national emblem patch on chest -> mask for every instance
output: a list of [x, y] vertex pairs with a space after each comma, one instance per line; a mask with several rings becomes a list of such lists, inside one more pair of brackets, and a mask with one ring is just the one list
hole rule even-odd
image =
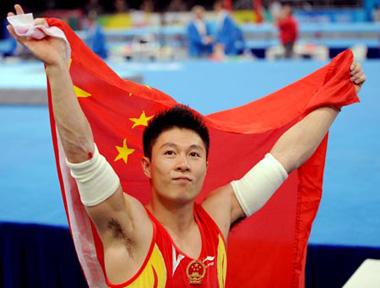
[[202, 284], [202, 281], [206, 274], [207, 266], [202, 262], [198, 260], [192, 260], [187, 267], [186, 272], [188, 279], [190, 284], [194, 285], [198, 285]]

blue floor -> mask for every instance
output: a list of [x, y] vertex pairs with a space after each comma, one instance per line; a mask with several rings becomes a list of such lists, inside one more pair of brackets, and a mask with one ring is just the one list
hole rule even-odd
[[[380, 157], [378, 151], [380, 147], [380, 119], [378, 94], [380, 65], [380, 61], [367, 61], [363, 65], [369, 79], [361, 92], [362, 103], [344, 109], [331, 130], [325, 175], [324, 195], [318, 215], [313, 228], [310, 243], [315, 244], [352, 245], [357, 246], [380, 247], [380, 219], [379, 215], [380, 199]], [[52, 147], [47, 108], [43, 106], [0, 106], [0, 194], [0, 222], [17, 222], [67, 226], [63, 205], [61, 200]], [[282, 62], [240, 61], [220, 63], [200, 62], [162, 64], [152, 63], [111, 65], [119, 74], [132, 73], [142, 74], [147, 84], [167, 92], [179, 101], [188, 104], [206, 114], [240, 105], [276, 90], [293, 81], [304, 76], [321, 66], [321, 62]], [[44, 84], [42, 65], [28, 64], [26, 76], [18, 74], [19, 80], [12, 82], [13, 87], [26, 86], [26, 82], [32, 83], [29, 88], [40, 87]], [[22, 66], [13, 64], [4, 70], [4, 64], [0, 69], [0, 76], [9, 75], [10, 71], [24, 70]], [[8, 81], [0, 80], [0, 88], [7, 88], [12, 85]], [[32, 70], [38, 76], [32, 76]]]

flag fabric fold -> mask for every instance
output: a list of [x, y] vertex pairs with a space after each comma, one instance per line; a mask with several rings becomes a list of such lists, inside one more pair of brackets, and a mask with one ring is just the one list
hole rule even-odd
[[[211, 138], [208, 174], [198, 201], [202, 201], [211, 190], [242, 176], [268, 152], [279, 137], [290, 127], [315, 108], [322, 106], [342, 107], [358, 101], [354, 86], [351, 82], [349, 68], [353, 58], [351, 51], [345, 51], [325, 66], [308, 76], [272, 94], [243, 106], [205, 116]], [[270, 200], [265, 207], [252, 216], [235, 225], [228, 240], [229, 263], [228, 268], [227, 287], [303, 287], [307, 242], [313, 221], [317, 212], [321, 196], [327, 141], [327, 135], [317, 150], [307, 162], [291, 174], [288, 179]], [[146, 204], [150, 196], [150, 186], [141, 169], [140, 160], [143, 154], [142, 143], [142, 133], [152, 116], [161, 110], [175, 105], [176, 101], [169, 96], [153, 88], [122, 79], [88, 48], [66, 24], [56, 19], [48, 19], [49, 25], [60, 28], [65, 34], [71, 46], [70, 74], [73, 80], [74, 89], [83, 110], [90, 123], [99, 150], [111, 164], [120, 178], [124, 191]], [[80, 202], [76, 185], [69, 173], [64, 160], [65, 156], [56, 131], [49, 87], [48, 87], [51, 127], [58, 172], [64, 204], [77, 253], [86, 278], [90, 287], [105, 287], [102, 248], [98, 235]]]

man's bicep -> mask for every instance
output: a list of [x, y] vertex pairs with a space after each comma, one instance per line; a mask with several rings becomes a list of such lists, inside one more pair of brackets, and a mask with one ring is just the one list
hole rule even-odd
[[241, 179], [230, 182], [231, 189], [233, 190], [234, 200], [240, 208], [244, 213], [244, 215], [249, 216], [256, 212], [263, 207], [276, 191], [288, 177], [287, 172], [281, 163], [270, 154], [268, 154], [260, 161], [241, 178]]
[[108, 279], [112, 282], [117, 283], [125, 282], [141, 268], [148, 253], [152, 241], [153, 233], [153, 226], [145, 209], [139, 201], [123, 192], [120, 185], [116, 192], [98, 205], [86, 208], [89, 215], [96, 227], [101, 240], [104, 254], [105, 271]]
[[75, 178], [78, 188], [82, 204], [86, 207], [89, 215], [103, 238], [110, 239], [119, 239], [118, 236], [124, 234], [134, 238], [139, 231], [133, 227], [141, 227], [140, 230], [147, 226], [137, 222], [146, 220], [148, 217], [142, 205], [137, 200], [130, 196], [124, 195], [118, 176], [104, 156], [100, 154], [96, 146], [95, 147], [93, 157], [86, 161], [79, 163], [71, 163], [67, 161], [67, 165], [71, 170], [71, 175]]
[[231, 187], [231, 183], [228, 188], [232, 190], [231, 208], [231, 224], [242, 218], [246, 217], [246, 215], [242, 207], [237, 198], [232, 186]]
[[[129, 222], [128, 219], [129, 218], [127, 208], [124, 202], [124, 193], [120, 185], [119, 185], [116, 191], [110, 197], [98, 204], [94, 206], [85, 206], [87, 212], [91, 219], [94, 223], [97, 228], [99, 233], [104, 233], [112, 227], [112, 223], [117, 222], [124, 226], [124, 222]], [[123, 226], [123, 230], [127, 229]], [[125, 220], [122, 218], [126, 218]]]
[[210, 194], [202, 204], [203, 207], [209, 214], [214, 220], [224, 235], [226, 237], [227, 237], [231, 224], [238, 219], [244, 216], [244, 213], [236, 199], [234, 195], [232, 187], [228, 184], [217, 189], [211, 192]]

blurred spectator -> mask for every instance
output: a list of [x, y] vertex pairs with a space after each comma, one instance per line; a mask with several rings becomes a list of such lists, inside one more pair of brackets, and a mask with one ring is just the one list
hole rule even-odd
[[12, 37], [9, 38], [4, 40], [3, 39], [0, 43], [0, 60], [2, 56], [3, 58], [7, 57], [18, 56], [18, 54], [22, 51], [22, 47], [18, 46], [17, 41]]
[[154, 10], [154, 5], [152, 0], [144, 0], [140, 7], [140, 10], [145, 12], [146, 13], [152, 13]]
[[99, 0], [89, 0], [86, 6], [85, 12], [87, 15], [91, 12], [89, 11], [94, 11], [98, 14], [96, 15], [101, 15], [103, 12], [103, 7], [99, 4]]
[[187, 7], [183, 0], [172, 0], [169, 5], [167, 11], [172, 12], [182, 12], [187, 11]]
[[224, 7], [222, 1], [218, 1], [214, 3], [214, 8], [217, 17], [215, 42], [219, 49], [223, 49], [225, 55], [229, 55], [229, 56], [241, 54], [244, 50], [245, 43], [242, 31], [232, 18]]
[[124, 13], [128, 11], [128, 7], [125, 1], [126, 0], [114, 0], [114, 3], [115, 13]]
[[132, 9], [129, 14], [131, 18], [133, 26], [134, 27], [143, 27], [152, 24], [151, 22], [150, 24], [151, 16], [151, 15], [154, 11], [154, 4], [152, 0], [144, 0], [141, 5], [140, 4], [139, 10]]
[[202, 6], [198, 6], [198, 5], [193, 7], [192, 11], [193, 15], [193, 20], [188, 24], [187, 31], [189, 50], [189, 55], [192, 57], [206, 57], [211, 55], [213, 48], [213, 40], [211, 36], [212, 32], [211, 25], [205, 19], [205, 10]]
[[275, 0], [273, 1], [271, 1], [269, 5], [269, 9], [271, 16], [273, 20], [279, 19], [281, 12], [281, 3], [279, 1]]
[[375, 22], [380, 22], [380, 0], [377, 0], [374, 7], [373, 14], [373, 18]]
[[8, 23], [5, 16], [3, 17], [4, 16], [0, 14], [0, 40], [4, 39], [8, 37], [7, 32], [8, 32], [6, 28], [7, 23]]
[[280, 15], [276, 22], [277, 22], [277, 26], [279, 30], [279, 37], [284, 49], [284, 58], [292, 58], [294, 54], [294, 46], [296, 41], [298, 37], [298, 24], [296, 20], [293, 16], [292, 8], [288, 3], [282, 6]]
[[89, 12], [87, 22], [87, 28], [86, 43], [93, 51], [95, 53], [100, 57], [104, 59], [106, 59], [108, 55], [108, 51], [107, 51], [105, 35], [102, 28], [97, 22], [97, 14], [95, 10]]
[[17, 53], [17, 46], [18, 48], [17, 41], [12, 37], [11, 37], [6, 28], [6, 26], [8, 23], [6, 19], [6, 18], [0, 20], [0, 59], [2, 55], [4, 57], [15, 56]]

